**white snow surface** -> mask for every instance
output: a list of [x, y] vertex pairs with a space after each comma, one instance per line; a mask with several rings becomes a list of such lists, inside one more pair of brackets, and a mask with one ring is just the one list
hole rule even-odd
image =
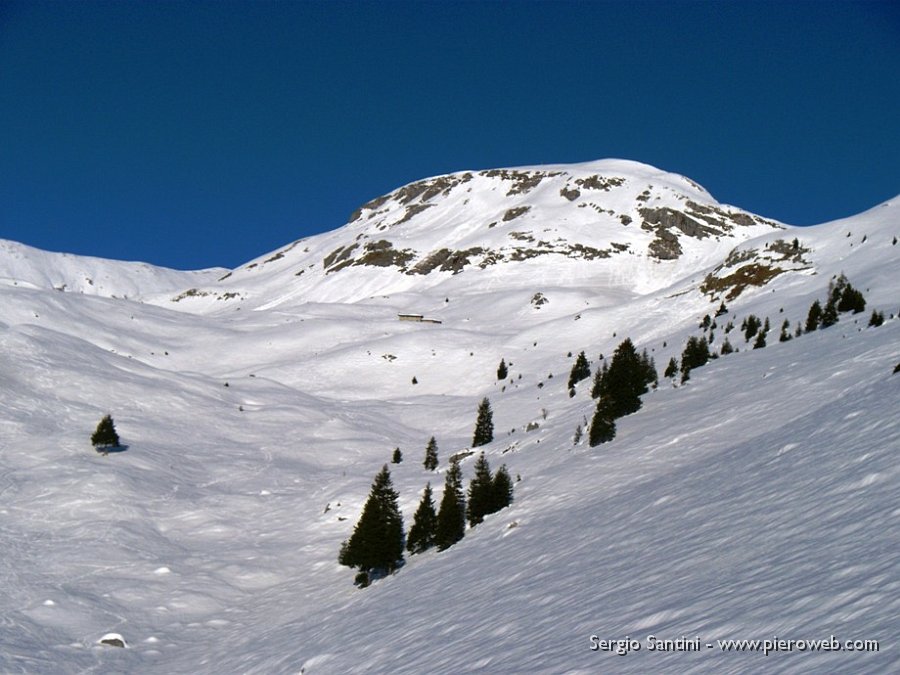
[[[760, 219], [720, 239], [682, 239], [682, 257], [664, 262], [645, 255], [652, 234], [641, 229], [634, 199], [651, 185], [650, 199], [675, 208], [688, 200], [734, 213], [686, 178], [621, 159], [527, 170], [556, 173], [525, 194], [508, 195], [509, 180], [477, 174], [399, 225], [400, 201], [389, 198], [339, 230], [298, 242], [233, 271], [182, 272], [40, 251], [7, 241], [0, 248], [0, 673], [775, 673], [900, 671], [900, 503], [900, 375], [891, 372], [900, 359], [900, 198], [848, 219], [802, 229]], [[405, 461], [390, 468], [407, 529], [426, 481], [440, 494], [449, 455], [469, 449], [478, 402], [486, 395], [494, 409], [495, 441], [482, 448], [494, 469], [505, 463], [516, 481], [513, 506], [489, 517], [449, 550], [408, 557], [400, 571], [360, 591], [351, 584], [355, 572], [336, 563], [340, 543], [351, 534], [375, 474], [399, 446]], [[798, 238], [805, 261], [728, 301], [712, 347], [721, 346], [727, 319], [737, 324], [729, 339], [740, 351], [708, 363], [683, 386], [662, 379], [638, 413], [619, 420], [616, 440], [593, 448], [572, 442], [575, 429], [593, 414], [589, 380], [570, 399], [565, 386], [575, 354], [585, 349], [594, 369], [627, 336], [654, 356], [659, 374], [721, 302], [698, 288], [732, 250], [766, 252], [768, 244]], [[572, 244], [629, 243], [632, 253], [592, 260], [550, 254], [487, 266], [409, 275], [396, 267], [351, 266], [327, 273], [321, 261], [337, 247], [382, 236], [423, 256], [439, 247], [502, 249], [523, 225]], [[842, 271], [866, 297], [868, 309], [827, 329], [778, 343], [782, 320], [794, 327]], [[879, 651], [722, 651], [718, 640], [829, 640], [878, 640]], [[105, 413], [112, 414], [125, 449], [102, 456], [90, 448], [90, 434]], [[741, 335], [740, 321], [751, 313], [771, 319], [767, 348], [753, 351]], [[578, 177], [622, 177], [623, 185], [571, 200], [560, 196]], [[652, 651], [650, 637], [701, 639], [700, 652]], [[636, 639], [642, 648], [623, 656], [590, 648], [596, 640]], [[439, 444], [439, 471], [422, 468], [425, 445], [433, 434]], [[485, 226], [520, 204], [533, 208], [507, 223]], [[579, 199], [614, 212], [589, 222]], [[441, 319], [440, 324], [397, 321], [399, 311]], [[98, 644], [109, 633], [120, 634], [128, 650]], [[883, 327], [867, 327], [872, 308], [886, 313]], [[495, 381], [501, 357], [510, 365], [507, 381]], [[476, 455], [461, 462], [466, 483]]]

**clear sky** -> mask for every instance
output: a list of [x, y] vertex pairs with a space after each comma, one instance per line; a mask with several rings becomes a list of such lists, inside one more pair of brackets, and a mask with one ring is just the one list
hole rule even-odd
[[305, 235], [340, 227], [358, 205], [416, 179], [457, 170], [582, 161], [611, 157], [637, 160], [692, 177], [721, 201], [793, 224], [805, 225], [855, 214], [900, 193], [900, 2], [825, 2], [289, 2], [9, 2], [0, 0], [0, 236], [41, 248], [191, 269], [213, 266], [233, 267]]

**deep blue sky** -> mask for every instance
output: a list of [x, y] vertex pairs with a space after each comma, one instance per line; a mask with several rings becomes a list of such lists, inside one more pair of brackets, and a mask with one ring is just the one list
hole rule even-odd
[[900, 9], [892, 2], [416, 2], [0, 2], [0, 236], [37, 247], [177, 267], [235, 266], [302, 236], [339, 227], [358, 205], [413, 180], [450, 171], [621, 157], [684, 174], [704, 185], [719, 200], [794, 224], [812, 224], [857, 213], [900, 193]]

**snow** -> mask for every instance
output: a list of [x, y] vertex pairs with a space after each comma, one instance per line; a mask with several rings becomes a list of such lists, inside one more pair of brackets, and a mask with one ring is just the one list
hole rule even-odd
[[[890, 374], [900, 357], [898, 199], [852, 218], [788, 232], [755, 225], [733, 242], [700, 242], [694, 256], [664, 264], [635, 255], [588, 262], [548, 256], [453, 274], [405, 275], [391, 268], [354, 267], [325, 275], [320, 260], [349, 234], [377, 232], [378, 218], [287, 247], [283, 257], [260, 267], [191, 273], [41, 252], [7, 241], [0, 250], [0, 423], [0, 672], [297, 673], [890, 672], [900, 670], [896, 641], [900, 611], [898, 470], [900, 375]], [[595, 367], [626, 335], [653, 353], [659, 372], [718, 303], [696, 290], [700, 281], [733, 247], [762, 248], [767, 241], [795, 236], [809, 249], [814, 269], [786, 274], [727, 303], [736, 326], [749, 313], [771, 318], [768, 348], [753, 351], [736, 329], [729, 337], [740, 352], [712, 361], [679, 387], [663, 380], [638, 413], [619, 420], [616, 440], [596, 448], [571, 443], [576, 426], [594, 412], [586, 381], [570, 399], [565, 386], [574, 355], [584, 348]], [[340, 543], [350, 535], [376, 472], [400, 446], [405, 461], [390, 467], [407, 528], [427, 480], [439, 501], [448, 456], [469, 447], [478, 401], [491, 397], [496, 440], [484, 448], [493, 469], [505, 463], [516, 481], [514, 505], [488, 518], [451, 549], [410, 557], [398, 573], [358, 591], [353, 571], [336, 564]], [[843, 316], [836, 326], [780, 344], [776, 338], [784, 317], [795, 324], [840, 271], [866, 295], [867, 313]], [[489, 241], [497, 228], [473, 235], [472, 221], [438, 224], [440, 204], [403, 223], [396, 239], [427, 248]], [[561, 168], [571, 175], [622, 174], [639, 194], [647, 181], [710, 205], [713, 198], [685, 178], [614, 159]], [[829, 639], [880, 641], [880, 652], [722, 652], [717, 639]], [[525, 195], [563, 235], [584, 209], [551, 201], [561, 184], [541, 183], [547, 197]], [[90, 448], [89, 435], [106, 413], [112, 414], [126, 450], [103, 457]], [[650, 652], [649, 637], [702, 639], [700, 652]], [[591, 635], [610, 640], [635, 639], [642, 648], [625, 656], [591, 649]], [[514, 198], [494, 197], [487, 181], [467, 198], [502, 214]], [[245, 299], [171, 298], [190, 288], [242, 292]], [[437, 438], [441, 468], [425, 472], [421, 460], [430, 435]], [[423, 313], [443, 324], [399, 322], [399, 312]], [[892, 315], [881, 328], [866, 327], [873, 307]], [[606, 223], [594, 239], [625, 240]], [[494, 381], [501, 356], [509, 366], [509, 379]], [[128, 649], [98, 644], [115, 632]], [[538, 291], [550, 301], [537, 309], [530, 301]], [[475, 456], [462, 461], [467, 483]]]

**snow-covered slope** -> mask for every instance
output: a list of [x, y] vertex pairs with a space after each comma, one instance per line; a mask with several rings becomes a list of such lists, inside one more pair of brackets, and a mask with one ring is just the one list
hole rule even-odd
[[[900, 309], [900, 199], [857, 216], [811, 228], [790, 228], [717, 203], [689, 179], [618, 160], [582, 165], [454, 174], [411, 185], [367, 205], [342, 229], [301, 241], [231, 272], [178, 273], [39, 252], [12, 243], [0, 250], [0, 312], [0, 672], [292, 673], [755, 672], [888, 672], [900, 669], [895, 636], [900, 626], [898, 421]], [[494, 406], [495, 441], [484, 448], [493, 468], [505, 463], [517, 481], [513, 506], [488, 518], [450, 550], [409, 557], [400, 572], [362, 591], [352, 587], [353, 572], [336, 563], [338, 547], [352, 531], [374, 475], [399, 446], [405, 461], [391, 468], [407, 527], [427, 481], [440, 493], [448, 457], [469, 447], [478, 401], [485, 395]], [[737, 328], [727, 336], [739, 350], [697, 370], [683, 387], [667, 381], [645, 396], [643, 410], [619, 421], [616, 440], [595, 448], [573, 443], [574, 429], [594, 412], [586, 382], [571, 399], [565, 385], [574, 354], [585, 349], [595, 369], [626, 335], [654, 355], [659, 371], [724, 299], [714, 348], [724, 339], [724, 324], [754, 314], [772, 321], [768, 347], [752, 351]], [[793, 329], [842, 271], [869, 301], [866, 314], [843, 315], [838, 325], [779, 344], [777, 334], [785, 318]], [[879, 652], [723, 652], [718, 639], [846, 640], [879, 640]], [[90, 449], [89, 435], [104, 413], [111, 413], [127, 450], [104, 457]], [[701, 653], [650, 651], [649, 637], [701, 639]], [[591, 639], [637, 639], [642, 648], [625, 656], [591, 649]], [[421, 465], [429, 436], [439, 444], [440, 469], [429, 473]], [[400, 322], [397, 312], [418, 312], [443, 323]], [[123, 635], [128, 649], [97, 644], [110, 631]], [[866, 326], [872, 308], [886, 313], [883, 327]], [[508, 379], [495, 381], [501, 357], [511, 366]], [[461, 463], [468, 481], [472, 456]]]
[[7, 240], [0, 240], [0, 285], [10, 285], [25, 288], [44, 289], [137, 300], [149, 295], [168, 294], [200, 284], [211, 283], [227, 271], [222, 269], [183, 272], [136, 262], [124, 262], [60, 253], [47, 252]]

